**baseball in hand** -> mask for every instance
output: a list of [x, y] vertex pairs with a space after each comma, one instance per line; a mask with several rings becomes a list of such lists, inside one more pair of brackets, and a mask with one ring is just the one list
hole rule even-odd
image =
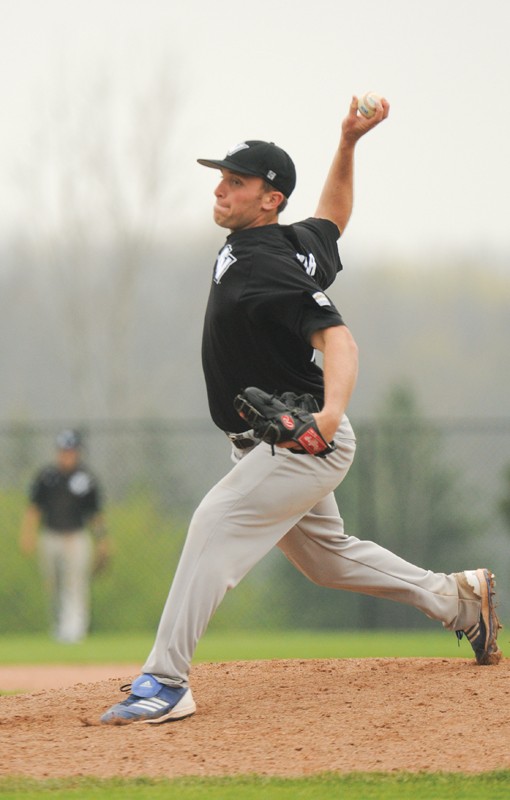
[[375, 112], [381, 107], [381, 99], [379, 95], [373, 92], [366, 92], [358, 101], [358, 109], [361, 114], [368, 119], [374, 116]]

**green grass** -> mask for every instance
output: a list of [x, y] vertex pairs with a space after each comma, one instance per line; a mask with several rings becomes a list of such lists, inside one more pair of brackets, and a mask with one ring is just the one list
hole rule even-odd
[[[262, 659], [353, 658], [382, 657], [411, 657], [472, 658], [471, 647], [464, 640], [459, 647], [453, 634], [440, 630], [436, 632], [343, 632], [277, 631], [231, 631], [225, 632], [210, 632], [200, 641], [193, 663]], [[0, 664], [71, 664], [118, 663], [135, 664], [144, 662], [153, 642], [152, 634], [94, 634], [78, 645], [66, 645], [54, 642], [45, 635], [6, 635], [0, 638]]]
[[479, 800], [484, 797], [493, 800], [507, 800], [510, 796], [510, 772], [503, 771], [479, 775], [398, 773], [394, 775], [383, 773], [338, 775], [330, 774], [317, 775], [306, 779], [283, 779], [252, 776], [233, 778], [191, 778], [171, 780], [153, 780], [148, 778], [103, 780], [86, 778], [38, 781], [27, 779], [0, 779], [0, 797], [28, 800], [43, 800], [47, 798], [65, 798], [69, 800], [88, 800], [93, 797], [108, 800], [166, 800], [173, 798], [184, 800], [330, 800], [337, 798], [344, 800]]

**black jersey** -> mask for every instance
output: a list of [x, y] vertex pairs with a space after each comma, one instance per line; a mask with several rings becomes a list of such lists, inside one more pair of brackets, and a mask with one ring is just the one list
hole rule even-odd
[[202, 347], [202, 358], [211, 415], [215, 424], [224, 431], [240, 432], [248, 428], [233, 407], [233, 399], [242, 388], [253, 385], [269, 392], [293, 391], [299, 394], [309, 392], [323, 405], [323, 372], [315, 362], [310, 340], [314, 331], [344, 324], [341, 315], [324, 292], [331, 284], [342, 267], [337, 249], [338, 227], [330, 221], [311, 218], [290, 226], [276, 224], [242, 230], [230, 234], [215, 263], [211, 290], [205, 316]]
[[30, 489], [30, 501], [40, 509], [44, 526], [55, 531], [69, 531], [78, 530], [84, 527], [89, 519], [101, 511], [101, 497], [98, 482], [86, 466], [79, 465], [70, 472], [64, 472], [55, 465], [51, 465], [42, 469], [36, 476]]

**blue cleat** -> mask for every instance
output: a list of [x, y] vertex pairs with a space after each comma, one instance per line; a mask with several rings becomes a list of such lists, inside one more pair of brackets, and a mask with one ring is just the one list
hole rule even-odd
[[120, 689], [124, 691], [132, 690], [127, 699], [112, 706], [101, 718], [102, 724], [119, 725], [135, 722], [159, 723], [182, 719], [195, 713], [196, 707], [191, 691], [188, 687], [174, 687], [165, 685], [149, 674], [144, 674], [136, 678], [132, 684]]

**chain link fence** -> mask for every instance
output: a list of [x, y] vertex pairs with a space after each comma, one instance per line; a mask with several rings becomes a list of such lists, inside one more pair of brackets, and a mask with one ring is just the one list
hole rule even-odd
[[[358, 450], [352, 469], [336, 494], [348, 533], [376, 541], [422, 567], [447, 572], [487, 565], [498, 574], [499, 611], [502, 619], [510, 619], [510, 584], [504, 579], [510, 572], [510, 521], [503, 506], [510, 503], [510, 421], [388, 421], [356, 423]], [[179, 422], [88, 423], [79, 427], [85, 435], [85, 461], [98, 476], [104, 489], [106, 518], [115, 553], [108, 571], [93, 581], [93, 631], [155, 630], [194, 508], [213, 484], [231, 468], [229, 442], [206, 420]], [[414, 609], [352, 593], [339, 592], [312, 585], [275, 549], [225, 598], [210, 627], [339, 629], [426, 628], [435, 625]], [[21, 556], [18, 543], [20, 521], [27, 502], [27, 489], [35, 471], [53, 458], [56, 425], [16, 425], [0, 428], [0, 514], [3, 542], [0, 630], [5, 633], [46, 631], [48, 623], [44, 594], [36, 563]]]

